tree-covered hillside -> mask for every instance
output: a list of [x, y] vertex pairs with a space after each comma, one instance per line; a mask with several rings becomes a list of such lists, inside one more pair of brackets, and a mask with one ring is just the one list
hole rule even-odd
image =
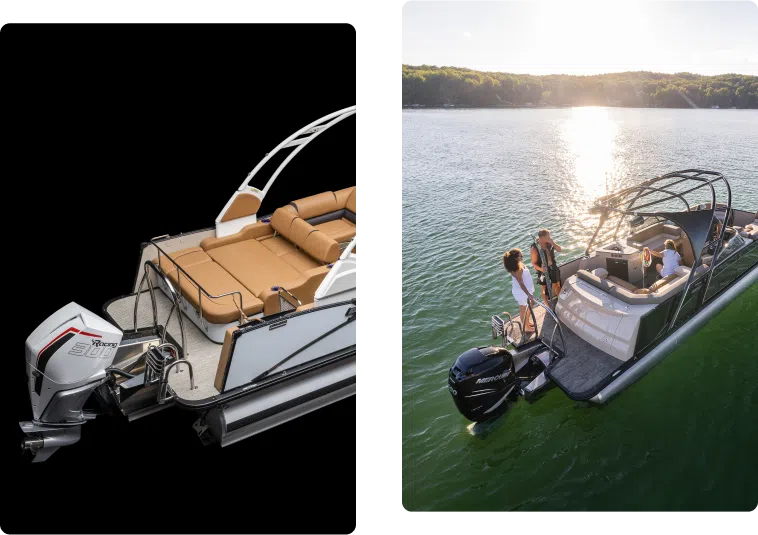
[[463, 68], [402, 65], [403, 105], [444, 106], [448, 105], [481, 107], [546, 105], [559, 106], [599, 105], [606, 106], [649, 107], [758, 108], [758, 76], [731, 74], [708, 76], [687, 73], [667, 74], [640, 71], [586, 76], [564, 75], [551, 75], [539, 76], [493, 72], [481, 72]]

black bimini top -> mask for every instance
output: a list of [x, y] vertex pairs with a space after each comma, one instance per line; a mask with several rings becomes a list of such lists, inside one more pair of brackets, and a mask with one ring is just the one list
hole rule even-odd
[[[711, 241], [710, 231], [716, 217], [716, 213], [724, 210], [724, 223], [729, 222], [732, 200], [730, 187], [725, 177], [718, 172], [695, 169], [689, 169], [659, 176], [632, 187], [598, 198], [589, 212], [600, 214], [600, 222], [585, 252], [589, 254], [590, 249], [600, 229], [610, 216], [616, 215], [651, 217], [670, 220], [680, 226], [689, 240], [696, 257], [693, 266], [701, 264], [702, 257], [706, 244], [713, 253], [710, 266], [717, 265], [718, 256], [721, 251], [727, 224], [723, 224], [718, 237]], [[703, 188], [710, 188], [710, 203], [701, 204], [691, 207], [687, 196]], [[682, 294], [670, 325], [673, 327], [694, 279], [697, 270], [693, 268], [683, 289]], [[684, 205], [684, 211], [650, 211], [654, 207], [673, 200], [680, 200]], [[726, 203], [717, 203], [714, 183], [722, 182], [726, 188]], [[707, 288], [713, 275], [714, 269], [707, 270], [705, 286]], [[620, 216], [616, 228], [616, 235], [624, 218]]]
[[[699, 259], [699, 254], [710, 239], [709, 232], [713, 224], [716, 212], [725, 207], [726, 220], [731, 212], [731, 190], [727, 180], [721, 173], [695, 169], [689, 169], [659, 176], [632, 187], [598, 198], [589, 212], [601, 214], [601, 227], [607, 218], [614, 214], [633, 216], [654, 217], [671, 220], [683, 229]], [[690, 206], [687, 195], [706, 187], [710, 189], [711, 197], [710, 205], [699, 204], [694, 208]], [[675, 199], [682, 201], [685, 211], [652, 211], [652, 207]], [[727, 191], [726, 203], [718, 204], [714, 187], [716, 182], [723, 182]], [[720, 240], [723, 240], [726, 225], [722, 225]], [[693, 186], [686, 189], [688, 181]], [[672, 188], [684, 184], [675, 190]], [[592, 241], [586, 250], [589, 251]]]

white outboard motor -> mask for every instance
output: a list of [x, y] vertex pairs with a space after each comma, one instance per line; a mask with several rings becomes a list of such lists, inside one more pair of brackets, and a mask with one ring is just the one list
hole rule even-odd
[[30, 422], [20, 422], [21, 428], [27, 436], [22, 443], [22, 449], [31, 451], [35, 456], [33, 462], [44, 461], [61, 446], [73, 444], [79, 440], [82, 424], [95, 416], [84, 413], [82, 408], [92, 392], [106, 377], [106, 368], [112, 364], [123, 333], [111, 324], [73, 302], [59, 310], [42, 323], [26, 340], [26, 368], [34, 420]]

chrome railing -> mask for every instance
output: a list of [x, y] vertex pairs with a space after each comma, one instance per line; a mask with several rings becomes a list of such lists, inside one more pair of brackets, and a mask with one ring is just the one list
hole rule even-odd
[[[158, 381], [162, 378], [163, 372], [166, 366], [166, 357], [164, 351], [167, 350], [173, 353], [174, 361], [179, 360], [180, 354], [176, 346], [170, 343], [162, 343], [157, 346], [150, 346], [145, 354], [144, 380], [143, 385], [148, 386]], [[154, 349], [161, 357], [161, 359], [155, 358], [153, 351]]]
[[138, 328], [138, 307], [141, 293], [146, 279], [149, 287], [153, 313], [154, 327], [157, 331], [158, 326], [157, 315], [157, 308], [152, 280], [149, 275], [149, 270], [152, 269], [155, 273], [164, 283], [172, 295], [172, 305], [168, 315], [160, 343], [164, 345], [170, 319], [176, 307], [182, 342], [182, 349], [184, 354], [188, 354], [189, 350], [186, 344], [186, 339], [180, 307], [180, 296], [173, 287], [164, 272], [149, 259], [144, 265], [144, 274], [139, 285], [135, 300], [134, 311], [134, 331], [137, 332]]
[[[208, 292], [181, 267], [177, 263], [169, 254], [160, 247], [152, 239], [148, 242], [155, 247], [158, 252], [158, 257], [159, 265], [161, 262], [161, 253], [177, 270], [177, 284], [179, 288], [179, 294], [180, 302], [182, 297], [181, 276], [185, 276], [198, 290], [198, 312], [200, 316], [200, 321], [204, 326], [204, 321], [202, 306], [202, 296], [205, 295], [208, 299], [212, 300], [235, 295], [239, 297], [240, 325], [244, 324], [248, 319], [244, 313], [243, 300], [241, 292], [236, 290], [217, 295], [213, 295]], [[232, 301], [236, 304], [232, 296]]]
[[[516, 340], [512, 336], [514, 327], [519, 327], [519, 337], [518, 342], [522, 342], [524, 338], [524, 330], [520, 320], [516, 319], [514, 320], [509, 312], [503, 312], [499, 315], [492, 316], [492, 326], [493, 340], [501, 336], [503, 348], [508, 344], [516, 345]], [[503, 321], [505, 320], [499, 316], [504, 315], [508, 317], [508, 321]]]
[[191, 391], [195, 389], [193, 367], [190, 361], [182, 359], [183, 360], [176, 360], [164, 367], [160, 382], [157, 397], [158, 404], [163, 404], [167, 401], [173, 399], [173, 396], [167, 398], [168, 386], [168, 373], [173, 367], [183, 363], [187, 364], [189, 371], [190, 387]]
[[[553, 353], [556, 354], [556, 350], [553, 346], [553, 339], [557, 328], [561, 338], [563, 348], [562, 352], [565, 357], [566, 355], [566, 346], [564, 334], [558, 318], [551, 308], [545, 305], [536, 299], [533, 300], [527, 300], [528, 313], [532, 314], [532, 317], [535, 318], [533, 310], [533, 305], [535, 304], [543, 308], [551, 317], [555, 323], [551, 337], [550, 344], [546, 344]], [[540, 333], [541, 329], [538, 329], [536, 320], [535, 322], [536, 337], [540, 338], [541, 334]], [[543, 321], [543, 328], [544, 326], [544, 319]], [[551, 363], [553, 359], [551, 356]], [[543, 341], [544, 343], [544, 336]]]

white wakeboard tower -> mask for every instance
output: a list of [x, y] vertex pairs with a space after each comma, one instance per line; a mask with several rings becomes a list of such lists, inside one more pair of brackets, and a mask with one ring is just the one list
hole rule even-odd
[[[296, 199], [259, 219], [257, 212], [271, 186], [292, 158], [321, 133], [356, 113], [355, 105], [326, 116], [293, 133], [264, 157], [228, 201], [211, 228], [152, 239], [142, 244], [141, 257], [132, 293], [106, 302], [102, 318], [71, 301], [44, 321], [26, 340], [26, 367], [33, 420], [19, 423], [23, 432], [22, 451], [33, 455], [33, 462], [44, 461], [60, 447], [78, 442], [84, 422], [116, 409], [131, 421], [173, 405], [198, 413], [194, 428], [204, 443], [216, 442], [225, 446], [355, 394], [356, 322], [356, 186]], [[261, 191], [248, 185], [252, 179], [277, 152], [291, 150]]]
[[[328, 115], [302, 128], [284, 140], [265, 156], [248, 175], [220, 212], [215, 221], [217, 237], [225, 236], [236, 232], [245, 226], [256, 222], [256, 213], [267, 193], [281, 172], [298, 153], [321, 134], [333, 126], [356, 113], [356, 106], [351, 106]], [[279, 152], [287, 149], [294, 149], [282, 162], [271, 176], [262, 190], [248, 185], [265, 164]]]

